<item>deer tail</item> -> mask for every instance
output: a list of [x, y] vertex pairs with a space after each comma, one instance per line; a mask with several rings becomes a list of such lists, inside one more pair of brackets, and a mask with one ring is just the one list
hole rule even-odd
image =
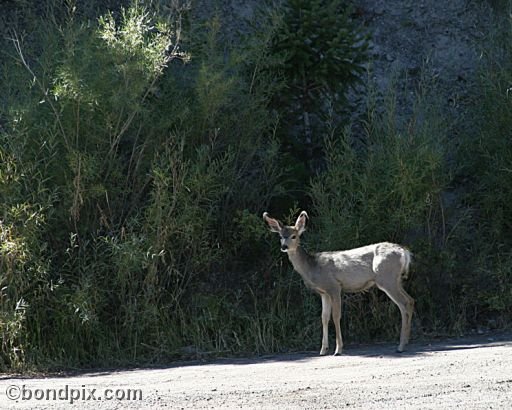
[[410, 265], [412, 261], [412, 254], [409, 250], [404, 248], [401, 256], [402, 270], [402, 278], [407, 279], [409, 275], [409, 271]]

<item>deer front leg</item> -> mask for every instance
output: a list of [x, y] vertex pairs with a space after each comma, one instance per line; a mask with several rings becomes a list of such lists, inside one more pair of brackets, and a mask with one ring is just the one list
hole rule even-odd
[[332, 302], [332, 313], [333, 321], [335, 326], [336, 338], [336, 349], [334, 355], [341, 355], [343, 347], [343, 343], [342, 339], [340, 322], [341, 318], [341, 299], [340, 292], [338, 291], [331, 296]]
[[328, 326], [331, 314], [331, 297], [327, 294], [321, 294], [322, 306], [322, 324], [323, 332], [322, 345], [320, 355], [326, 355], [328, 348]]

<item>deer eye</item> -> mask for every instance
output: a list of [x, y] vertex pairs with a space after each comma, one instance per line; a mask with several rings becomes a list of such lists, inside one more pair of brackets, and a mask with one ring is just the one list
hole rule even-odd
[[296, 239], [296, 235], [292, 235], [291, 238], [292, 240]]

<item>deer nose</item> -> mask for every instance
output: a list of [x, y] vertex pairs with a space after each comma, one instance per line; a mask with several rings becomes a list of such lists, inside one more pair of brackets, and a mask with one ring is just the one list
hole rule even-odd
[[288, 249], [288, 245], [284, 244], [281, 245], [281, 250], [284, 251], [286, 251]]

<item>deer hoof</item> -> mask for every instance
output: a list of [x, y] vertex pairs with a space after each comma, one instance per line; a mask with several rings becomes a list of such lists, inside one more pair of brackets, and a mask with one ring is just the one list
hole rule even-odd
[[323, 356], [327, 354], [327, 348], [322, 347], [320, 353], [321, 356]]

